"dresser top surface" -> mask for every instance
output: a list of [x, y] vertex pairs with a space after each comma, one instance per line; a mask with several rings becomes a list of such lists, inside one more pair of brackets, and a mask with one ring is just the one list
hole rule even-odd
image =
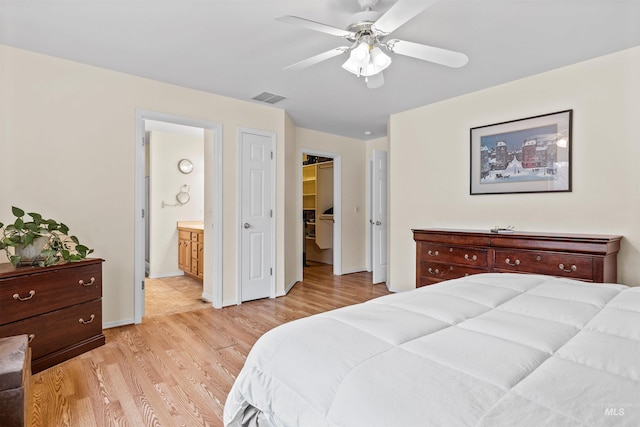
[[45, 267], [33, 266], [15, 267], [10, 263], [0, 263], [0, 279], [4, 279], [14, 277], [24, 276], [32, 274], [36, 274], [65, 269], [78, 267], [86, 265], [97, 264], [104, 262], [104, 260], [99, 258], [90, 258], [85, 260], [63, 263]]
[[447, 229], [441, 228], [431, 228], [429, 229], [412, 229], [414, 236], [419, 235], [428, 235], [430, 234], [441, 235], [445, 234], [450, 235], [460, 234], [458, 235], [471, 235], [484, 237], [497, 238], [529, 239], [548, 240], [594, 241], [605, 242], [620, 241], [623, 237], [619, 235], [589, 234], [567, 233], [554, 233], [534, 232], [518, 231], [503, 233], [497, 233], [486, 230]]

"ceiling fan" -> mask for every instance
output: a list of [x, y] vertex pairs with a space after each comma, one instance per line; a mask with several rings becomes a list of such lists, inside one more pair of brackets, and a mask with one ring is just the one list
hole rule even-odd
[[349, 53], [349, 57], [342, 67], [357, 76], [364, 78], [369, 88], [379, 88], [384, 82], [382, 71], [390, 65], [392, 60], [384, 51], [407, 56], [455, 68], [464, 66], [468, 61], [468, 57], [462, 53], [412, 42], [395, 39], [384, 40], [395, 30], [422, 12], [437, 0], [399, 0], [382, 15], [372, 9], [379, 0], [357, 0], [362, 10], [354, 15], [353, 22], [345, 30], [296, 16], [283, 16], [276, 18], [278, 21], [298, 25], [308, 29], [341, 37], [352, 43], [348, 46], [340, 46], [283, 68], [287, 70], [302, 69], [345, 53]]

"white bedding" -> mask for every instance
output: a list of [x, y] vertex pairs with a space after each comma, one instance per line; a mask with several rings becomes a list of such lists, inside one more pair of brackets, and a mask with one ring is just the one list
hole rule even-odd
[[275, 426], [575, 426], [640, 426], [640, 289], [612, 284], [592, 284], [546, 276], [502, 273], [474, 275], [380, 298], [285, 324], [267, 333], [255, 344], [227, 399], [224, 415], [225, 426], [237, 426], [257, 421]]

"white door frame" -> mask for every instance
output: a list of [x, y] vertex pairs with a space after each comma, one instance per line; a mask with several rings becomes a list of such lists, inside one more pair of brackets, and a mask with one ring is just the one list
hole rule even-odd
[[[213, 135], [213, 150], [207, 150], [207, 143], [205, 142], [205, 153], [210, 152], [211, 156], [205, 159], [205, 176], [213, 176], [213, 183], [205, 182], [205, 215], [204, 221], [205, 241], [205, 270], [214, 273], [205, 275], [203, 282], [203, 298], [211, 301], [214, 308], [222, 308], [222, 181], [223, 177], [222, 162], [222, 124], [141, 109], [136, 109], [135, 118], [136, 133], [134, 154], [135, 158], [134, 175], [134, 323], [141, 323], [144, 312], [145, 297], [143, 288], [145, 277], [145, 223], [144, 216], [145, 198], [144, 189], [145, 167], [145, 125], [144, 120], [152, 120], [202, 128], [205, 130], [205, 141], [209, 132]], [[206, 173], [212, 169], [212, 174]], [[211, 191], [206, 190], [211, 187]]]
[[273, 160], [271, 164], [270, 177], [272, 181], [270, 198], [273, 211], [273, 215], [271, 223], [272, 242], [271, 245], [271, 265], [273, 269], [273, 273], [270, 279], [270, 298], [276, 298], [276, 258], [277, 240], [276, 229], [277, 215], [276, 192], [276, 158], [276, 133], [243, 127], [239, 127], [237, 133], [237, 146], [236, 148], [238, 161], [237, 166], [237, 190], [236, 229], [237, 253], [236, 292], [238, 305], [242, 304], [242, 215], [242, 199], [241, 195], [242, 187], [242, 133], [249, 133], [266, 137], [271, 138], [270, 149], [273, 154]]
[[298, 174], [297, 209], [299, 213], [297, 221], [298, 246], [297, 251], [298, 281], [302, 281], [303, 277], [302, 258], [304, 240], [302, 210], [303, 212], [302, 183], [303, 170], [302, 159], [303, 154], [333, 158], [333, 169], [334, 173], [333, 188], [333, 198], [334, 204], [333, 208], [334, 216], [333, 241], [333, 275], [342, 275], [342, 268], [341, 264], [342, 256], [342, 245], [341, 241], [342, 233], [342, 218], [341, 195], [341, 155], [337, 153], [327, 152], [301, 148], [297, 157], [299, 164]]
[[[388, 271], [388, 204], [388, 153], [383, 150], [373, 150], [372, 157], [371, 180], [371, 203], [372, 207], [371, 218], [372, 239], [371, 244], [372, 260], [373, 284], [375, 284], [387, 281]], [[383, 204], [378, 189], [378, 180], [380, 177], [377, 171], [378, 167], [375, 160], [381, 160], [384, 159], [385, 174], [382, 181], [384, 185], [384, 202]], [[385, 254], [384, 260], [380, 260], [378, 256], [383, 245]], [[384, 217], [380, 218], [378, 207], [383, 211]], [[384, 228], [384, 233], [380, 233], [380, 227]]]

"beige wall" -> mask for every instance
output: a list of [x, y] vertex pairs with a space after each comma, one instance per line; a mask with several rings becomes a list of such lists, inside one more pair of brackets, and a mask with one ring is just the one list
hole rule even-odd
[[278, 289], [278, 295], [282, 295], [287, 291], [295, 284], [299, 277], [300, 271], [300, 263], [298, 257], [298, 235], [296, 227], [290, 224], [296, 224], [300, 217], [299, 211], [297, 206], [298, 178], [299, 159], [297, 155], [296, 140], [296, 126], [287, 113], [285, 116], [285, 137], [287, 141], [284, 154], [284, 184], [285, 210], [284, 215], [279, 215], [283, 222], [282, 226], [285, 242], [286, 250], [283, 257], [279, 257], [279, 262], [285, 263], [281, 271], [284, 271], [283, 289]]
[[[9, 216], [11, 205], [17, 205], [64, 221], [81, 240], [95, 249], [95, 256], [104, 258], [103, 275], [104, 282], [103, 321], [107, 326], [133, 322], [134, 309], [134, 154], [136, 108], [214, 122], [222, 124], [224, 177], [223, 200], [224, 304], [235, 304], [236, 265], [237, 190], [236, 171], [238, 162], [237, 127], [246, 127], [275, 133], [277, 138], [278, 185], [276, 211], [284, 212], [284, 161], [286, 149], [284, 111], [268, 106], [236, 100], [0, 45], [0, 189], [0, 219]], [[277, 253], [280, 259], [285, 259], [283, 219], [277, 223]], [[285, 273], [276, 271], [277, 289], [284, 289]]]
[[[493, 225], [513, 225], [517, 230], [584, 233], [619, 234], [624, 236], [618, 260], [618, 281], [630, 285], [640, 285], [640, 173], [640, 47], [620, 52], [435, 104], [393, 115], [390, 120], [390, 204], [391, 208], [390, 255], [390, 285], [393, 290], [405, 290], [415, 287], [415, 248], [410, 228], [451, 227], [489, 230]], [[469, 195], [469, 128], [573, 108], [573, 192], [567, 193], [514, 194], [508, 195]]]
[[[342, 250], [341, 265], [343, 273], [362, 271], [366, 269], [366, 193], [366, 175], [365, 160], [366, 146], [364, 141], [339, 136], [306, 129], [298, 128], [296, 132], [296, 144], [300, 153], [306, 150], [319, 151], [337, 154], [341, 156], [342, 162], [341, 174], [342, 178]], [[297, 219], [296, 223], [301, 233], [302, 229], [301, 219]], [[297, 162], [299, 168], [301, 163]]]

